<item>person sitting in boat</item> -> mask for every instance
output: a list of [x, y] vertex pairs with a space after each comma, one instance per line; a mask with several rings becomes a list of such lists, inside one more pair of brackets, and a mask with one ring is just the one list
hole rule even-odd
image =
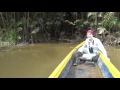
[[107, 55], [107, 52], [102, 43], [98, 38], [93, 37], [94, 33], [93, 30], [88, 30], [86, 34], [87, 36], [87, 38], [84, 43], [82, 47], [80, 47], [76, 53], [76, 57], [77, 57], [73, 63], [73, 65], [77, 65], [78, 59], [83, 60], [90, 60], [94, 62], [97, 62], [99, 55], [98, 50], [100, 50], [103, 54], [106, 59], [110, 60]]

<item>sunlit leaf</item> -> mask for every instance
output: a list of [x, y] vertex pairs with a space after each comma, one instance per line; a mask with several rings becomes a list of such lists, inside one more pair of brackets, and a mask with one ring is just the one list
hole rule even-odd
[[36, 27], [31, 33], [31, 34], [35, 34], [39, 31], [39, 27]]
[[19, 32], [23, 30], [23, 28], [22, 27], [18, 27], [17, 30]]

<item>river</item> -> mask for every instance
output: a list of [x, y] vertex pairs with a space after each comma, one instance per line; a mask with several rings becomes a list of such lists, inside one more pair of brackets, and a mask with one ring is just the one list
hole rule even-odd
[[[50, 43], [46, 44], [42, 43], [44, 44], [35, 44], [24, 46], [17, 46], [12, 49], [13, 50], [7, 51], [0, 51], [0, 78], [45, 78], [49, 77], [49, 76], [52, 72], [60, 63], [66, 56], [77, 44], [63, 43]], [[120, 50], [119, 48], [111, 47], [106, 47], [107, 51], [108, 51], [108, 55], [110, 58], [112, 63], [120, 70], [120, 61], [119, 59], [120, 57], [119, 52], [120, 54]]]

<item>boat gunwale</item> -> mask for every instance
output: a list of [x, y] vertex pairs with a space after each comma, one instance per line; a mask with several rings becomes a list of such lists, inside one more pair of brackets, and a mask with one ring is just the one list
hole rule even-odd
[[100, 57], [103, 62], [107, 68], [114, 78], [120, 78], [120, 73], [118, 69], [111, 63], [111, 61], [105, 58], [104, 57], [102, 53], [103, 52], [98, 52], [100, 53]]
[[64, 69], [64, 68], [69, 61], [72, 56], [72, 55], [78, 48], [82, 46], [84, 42], [81, 43], [74, 48], [62, 61], [55, 69], [50, 75], [48, 78], [58, 78]]
[[[74, 52], [83, 45], [84, 42], [81, 43], [74, 48], [62, 61], [55, 69], [50, 75], [48, 78], [58, 78], [66, 66], [67, 64], [70, 60]], [[115, 78], [120, 78], [120, 73], [118, 69], [111, 63], [112, 62], [105, 58], [104, 57], [102, 53], [102, 52], [99, 51], [100, 55], [100, 57], [103, 63], [107, 68], [111, 75]], [[101, 73], [103, 73], [102, 70], [101, 71]], [[100, 66], [98, 67], [101, 69]]]

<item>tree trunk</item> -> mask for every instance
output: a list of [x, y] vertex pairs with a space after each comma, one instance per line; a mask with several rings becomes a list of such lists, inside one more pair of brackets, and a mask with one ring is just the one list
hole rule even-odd
[[3, 28], [6, 28], [5, 25], [4, 19], [2, 13], [3, 12], [0, 12], [1, 18], [3, 24]]
[[95, 31], [97, 31], [97, 20], [98, 22], [97, 17], [98, 15], [96, 11], [96, 15], [94, 16], [96, 16], [95, 21]]

